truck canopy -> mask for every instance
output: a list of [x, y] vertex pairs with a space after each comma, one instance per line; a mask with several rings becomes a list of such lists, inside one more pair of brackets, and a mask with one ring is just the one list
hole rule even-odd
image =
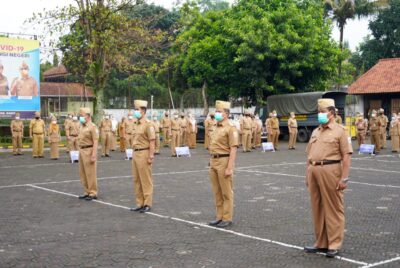
[[269, 112], [276, 110], [278, 115], [287, 115], [291, 112], [294, 112], [296, 114], [309, 114], [316, 113], [318, 109], [318, 99], [323, 98], [331, 98], [335, 99], [335, 103], [337, 107], [345, 104], [338, 100], [338, 95], [342, 95], [343, 99], [347, 93], [343, 92], [307, 92], [305, 93], [298, 93], [290, 94], [274, 95], [267, 97], [267, 105]]

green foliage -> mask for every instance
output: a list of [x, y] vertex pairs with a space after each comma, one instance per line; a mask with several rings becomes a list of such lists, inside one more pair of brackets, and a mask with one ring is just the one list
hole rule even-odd
[[44, 62], [46, 63], [41, 63], [40, 66], [40, 81], [43, 82], [44, 80], [44, 78], [43, 73], [53, 67], [52, 63], [51, 63], [48, 61]]
[[339, 55], [338, 47], [333, 43], [330, 37], [330, 24], [324, 20], [322, 5], [311, 2], [300, 2], [293, 0], [277, 1], [243, 0], [231, 9], [219, 11], [211, 11], [201, 15], [200, 8], [183, 7], [184, 19], [189, 18], [185, 29], [177, 38], [175, 44], [175, 55], [168, 60], [173, 62], [175, 77], [179, 77], [191, 87], [200, 88], [206, 80], [211, 98], [245, 97], [249, 104], [261, 104], [269, 94], [320, 90], [324, 90], [335, 71], [335, 64]]
[[400, 0], [391, 0], [389, 3], [389, 8], [380, 10], [377, 17], [369, 23], [369, 27], [373, 35], [368, 37], [360, 45], [352, 56], [351, 61], [359, 71], [358, 75], [361, 74], [365, 71], [369, 70], [372, 66], [376, 64], [379, 59], [388, 58], [400, 57]]

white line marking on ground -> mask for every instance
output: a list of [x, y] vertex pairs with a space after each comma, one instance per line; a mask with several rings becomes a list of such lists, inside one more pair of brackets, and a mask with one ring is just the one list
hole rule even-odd
[[304, 165], [305, 167], [306, 163], [305, 161], [303, 162], [286, 163], [272, 164], [266, 164], [260, 165], [248, 166], [236, 167], [235, 169], [253, 168], [261, 167], [276, 166], [293, 165]]
[[[65, 162], [57, 162], [53, 163], [48, 163], [38, 164], [22, 165], [4, 166], [0, 166], [1, 169], [16, 168], [28, 168], [46, 166], [63, 165], [77, 165], [77, 163]], [[101, 161], [101, 160], [96, 162], [101, 163], [114, 162], [127, 161], [125, 160], [113, 160]]]
[[[299, 250], [303, 250], [303, 247], [298, 246], [281, 242], [259, 237], [248, 235], [238, 232], [231, 230], [221, 229], [203, 224], [190, 221], [174, 217], [166, 216], [158, 214], [153, 212], [150, 212], [145, 214], [147, 214], [161, 218], [168, 219], [193, 225], [218, 231], [232, 234], [237, 236], [251, 239], [265, 242], [270, 243], [288, 248], [291, 248]], [[59, 191], [30, 184], [26, 185], [38, 189], [68, 196], [76, 198], [78, 195], [73, 194]], [[92, 200], [92, 202], [98, 203], [106, 205], [113, 207], [129, 210], [131, 208], [124, 206], [98, 200]], [[352, 263], [362, 265], [368, 265], [368, 263], [342, 257], [335, 257], [336, 259], [341, 260]]]
[[360, 267], [363, 268], [376, 267], [382, 265], [393, 262], [400, 260], [400, 256], [395, 258], [394, 258], [379, 262], [366, 265], [367, 266]]
[[400, 174], [400, 171], [384, 170], [369, 168], [362, 168], [352, 167], [350, 168], [356, 170], [371, 171], [382, 172], [387, 173], [391, 173]]

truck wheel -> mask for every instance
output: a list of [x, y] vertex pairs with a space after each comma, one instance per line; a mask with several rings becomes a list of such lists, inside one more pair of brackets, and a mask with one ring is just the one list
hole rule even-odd
[[309, 134], [307, 130], [304, 128], [300, 128], [298, 131], [297, 141], [300, 142], [308, 142], [309, 138]]

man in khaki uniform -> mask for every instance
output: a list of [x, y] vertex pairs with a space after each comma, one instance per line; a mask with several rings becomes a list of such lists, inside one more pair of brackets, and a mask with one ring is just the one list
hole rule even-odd
[[118, 122], [114, 117], [113, 115], [110, 115], [111, 127], [111, 134], [110, 149], [111, 151], [115, 151], [117, 146], [117, 140], [118, 126]]
[[210, 141], [210, 136], [212, 132], [213, 131], [216, 124], [214, 117], [214, 112], [210, 112], [209, 114], [209, 118], [208, 118], [204, 121], [205, 133], [205, 137], [204, 146], [208, 151], [209, 147]]
[[11, 95], [14, 96], [38, 96], [38, 86], [36, 80], [32, 77], [29, 76], [29, 66], [24, 62], [23, 62], [20, 67], [20, 71], [21, 77], [14, 80], [11, 87]]
[[105, 115], [100, 124], [100, 133], [102, 149], [102, 157], [107, 157], [111, 156], [109, 155], [111, 147], [112, 131], [112, 123], [110, 119], [109, 120], [109, 115]]
[[57, 123], [57, 119], [53, 116], [51, 119], [51, 122], [48, 128], [47, 135], [48, 133], [48, 141], [50, 148], [50, 158], [53, 160], [58, 160], [59, 156], [59, 143], [61, 139], [60, 131], [60, 127]]
[[33, 158], [43, 158], [44, 156], [44, 138], [46, 134], [45, 127], [45, 122], [40, 118], [40, 114], [39, 112], [35, 112], [35, 118], [30, 121], [29, 133], [31, 138], [33, 142], [32, 145], [33, 151]]
[[267, 138], [268, 142], [272, 142], [272, 134], [271, 123], [272, 113], [269, 113], [269, 114], [265, 122], [265, 126], [267, 134]]
[[196, 135], [198, 130], [197, 123], [197, 122], [193, 114], [189, 114], [188, 123], [188, 145], [190, 149], [195, 149], [196, 147]]
[[256, 142], [257, 136], [257, 124], [254, 113], [251, 113], [251, 127], [252, 135], [251, 133], [252, 139], [251, 143], [252, 149], [256, 149], [256, 145], [257, 141]]
[[340, 115], [339, 116], [339, 111], [336, 107], [335, 112], [335, 122], [338, 124], [342, 125], [343, 123], [343, 121]]
[[134, 180], [134, 187], [136, 202], [136, 207], [130, 209], [132, 211], [137, 211], [142, 213], [149, 212], [152, 206], [153, 187], [152, 174], [152, 164], [154, 159], [155, 147], [155, 141], [156, 137], [153, 123], [146, 119], [147, 101], [139, 100], [135, 100], [134, 103], [135, 110], [134, 115], [137, 120], [137, 125], [134, 133], [133, 146], [134, 154], [132, 162], [132, 168]]
[[245, 109], [244, 116], [241, 121], [241, 126], [242, 140], [242, 144], [243, 152], [250, 152], [251, 150], [252, 122], [250, 115], [250, 113], [247, 109], [246, 111]]
[[[64, 124], [63, 124], [65, 132], [67, 132], [68, 125], [72, 122], [73, 116], [71, 113], [68, 113], [68, 114], [65, 120], [64, 119]], [[71, 151], [70, 144], [71, 143], [67, 142], [66, 147], [66, 153], [69, 153]]]
[[155, 111], [153, 114], [153, 118], [152, 122], [155, 130], [156, 139], [155, 140], [155, 154], [158, 155], [160, 154], [160, 133], [161, 125], [159, 121], [158, 120], [157, 115], [158, 115]]
[[368, 123], [366, 119], [365, 120], [362, 113], [360, 113], [357, 117], [355, 122], [357, 133], [357, 139], [358, 145], [360, 148], [361, 144], [365, 144], [366, 133], [368, 128]]
[[369, 126], [371, 142], [375, 147], [375, 154], [379, 154], [379, 153], [381, 149], [380, 137], [381, 125], [381, 120], [377, 117], [377, 113], [374, 109], [373, 111], [372, 109], [371, 116], [369, 123]]
[[380, 108], [379, 110], [379, 114], [378, 119], [379, 119], [381, 123], [380, 136], [380, 141], [381, 149], [386, 149], [387, 147], [387, 141], [386, 137], [387, 131], [386, 131], [389, 121], [387, 117], [384, 113], [384, 109]]
[[186, 118], [184, 113], [181, 113], [180, 118], [180, 126], [181, 130], [180, 135], [181, 135], [180, 142], [180, 147], [188, 145], [187, 144], [187, 134], [188, 122]]
[[118, 133], [120, 140], [120, 152], [125, 152], [126, 150], [126, 141], [125, 124], [126, 118], [124, 117], [122, 117], [121, 121], [118, 125]]
[[95, 124], [91, 120], [91, 112], [89, 108], [84, 107], [80, 109], [80, 122], [82, 125], [79, 134], [78, 138], [79, 150], [79, 171], [80, 175], [81, 183], [84, 189], [84, 194], [79, 197], [79, 199], [84, 199], [90, 201], [93, 199], [97, 199], [98, 192], [97, 183], [97, 152], [98, 146], [99, 132]]
[[179, 117], [178, 113], [174, 113], [173, 118], [171, 122], [171, 126], [169, 132], [170, 133], [171, 133], [170, 139], [171, 137], [171, 155], [172, 157], [176, 157], [176, 147], [179, 147], [180, 141], [180, 124]]
[[259, 148], [261, 147], [262, 139], [261, 140], [262, 134], [262, 122], [258, 115], [257, 114], [255, 118], [257, 127], [256, 132], [256, 146], [254, 147]]
[[350, 139], [345, 128], [335, 122], [335, 104], [333, 99], [318, 99], [318, 119], [320, 126], [314, 130], [311, 137], [306, 150], [307, 156], [307, 169], [306, 184], [309, 190], [313, 217], [315, 237], [315, 242], [313, 246], [304, 248], [306, 252], [312, 253], [325, 252], [326, 256], [332, 258], [338, 255], [343, 241], [344, 236], [345, 220], [343, 198], [343, 190], [347, 187], [351, 158], [353, 151]]
[[270, 119], [271, 137], [271, 142], [273, 143], [275, 151], [276, 150], [278, 150], [279, 146], [279, 137], [280, 133], [279, 124], [279, 120], [277, 117], [277, 112], [274, 110], [272, 113], [272, 118]]
[[216, 210], [216, 220], [209, 222], [209, 225], [221, 228], [225, 228], [232, 225], [233, 211], [233, 201], [234, 196], [233, 191], [233, 174], [237, 151], [238, 143], [238, 133], [236, 128], [229, 123], [230, 103], [222, 101], [216, 101], [215, 107], [216, 107], [215, 117], [217, 121], [217, 125], [211, 136], [209, 151], [211, 156], [209, 174], [214, 195]]
[[78, 143], [78, 139], [80, 128], [81, 126], [77, 116], [75, 114], [72, 118], [72, 121], [65, 126], [65, 130], [67, 141], [68, 146], [69, 150], [73, 151], [77, 151], [79, 150]]
[[390, 123], [390, 131], [392, 147], [392, 152], [394, 152], [398, 153], [399, 151], [399, 145], [400, 127], [400, 118], [398, 118], [397, 114], [394, 113], [392, 116], [392, 119]]
[[24, 133], [24, 127], [23, 122], [24, 121], [20, 120], [20, 113], [17, 112], [15, 115], [15, 119], [11, 121], [11, 123], [10, 127], [12, 136], [13, 152], [14, 155], [22, 155], [21, 148], [22, 150], [22, 140]]
[[8, 96], [9, 92], [9, 88], [8, 81], [7, 77], [3, 75], [4, 66], [0, 61], [0, 95], [7, 96]]
[[124, 126], [125, 130], [125, 139], [127, 143], [127, 147], [131, 148], [132, 150], [133, 146], [133, 138], [136, 122], [136, 121], [133, 117], [133, 115], [130, 111], [128, 114], [128, 118], [129, 119], [125, 120]]
[[171, 120], [169, 117], [168, 111], [165, 111], [163, 119], [161, 121], [161, 125], [163, 132], [163, 143], [164, 147], [170, 146], [170, 142], [171, 142], [170, 138], [171, 134], [170, 132], [171, 126]]
[[288, 121], [289, 142], [289, 150], [295, 150], [297, 137], [298, 131], [298, 126], [297, 121], [295, 117], [295, 113], [293, 112], [291, 112]]

